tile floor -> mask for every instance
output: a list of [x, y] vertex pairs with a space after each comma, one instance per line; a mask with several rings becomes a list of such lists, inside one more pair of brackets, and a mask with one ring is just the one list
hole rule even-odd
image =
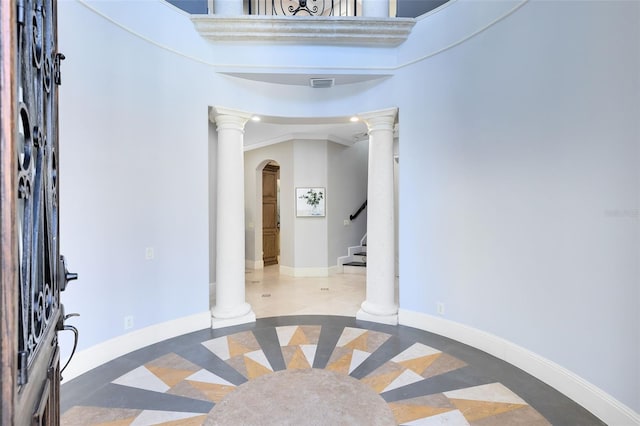
[[314, 314], [354, 316], [365, 298], [366, 276], [359, 274], [338, 274], [327, 277], [293, 277], [280, 274], [277, 264], [260, 270], [246, 270], [246, 298], [258, 318], [287, 315], [307, 315]]
[[417, 425], [599, 425], [603, 424], [585, 410], [543, 383], [514, 367], [475, 349], [446, 338], [404, 326], [389, 326], [356, 320], [353, 316], [364, 296], [364, 276], [352, 276], [297, 280], [283, 277], [278, 285], [277, 273], [268, 268], [263, 272], [247, 272], [247, 297], [259, 318], [256, 323], [216, 330], [206, 329], [161, 342], [123, 356], [62, 385], [62, 425], [361, 425], [390, 424]]

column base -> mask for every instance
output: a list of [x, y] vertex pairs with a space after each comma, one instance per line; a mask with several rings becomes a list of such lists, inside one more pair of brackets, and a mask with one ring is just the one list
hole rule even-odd
[[231, 326], [244, 324], [251, 323], [256, 321], [256, 317], [255, 312], [251, 311], [244, 315], [239, 317], [229, 318], [218, 318], [212, 315], [211, 324], [211, 329], [217, 329]]
[[254, 322], [256, 321], [256, 316], [249, 304], [245, 302], [234, 309], [224, 311], [218, 308], [217, 306], [213, 308], [211, 312], [212, 316], [212, 328], [214, 329], [243, 324]]
[[356, 314], [356, 319], [389, 325], [398, 325], [398, 314], [380, 315], [372, 314], [365, 311], [361, 308]]

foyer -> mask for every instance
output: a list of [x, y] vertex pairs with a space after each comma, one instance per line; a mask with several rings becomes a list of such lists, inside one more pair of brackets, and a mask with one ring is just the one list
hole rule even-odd
[[[216, 402], [208, 399], [198, 408], [175, 405], [176, 386], [194, 387], [184, 376], [153, 391], [112, 383], [139, 368], [169, 367], [160, 358], [172, 352], [190, 362], [176, 364], [184, 371], [210, 371], [238, 388], [249, 379], [201, 344], [238, 333], [257, 358], [261, 350], [275, 372], [288, 371], [283, 347], [276, 327], [321, 326], [314, 366], [324, 371], [345, 328], [373, 330], [396, 336], [419, 328], [445, 335], [512, 362], [572, 398], [610, 425], [640, 424], [638, 271], [638, 117], [640, 95], [639, 2], [453, 1], [417, 19], [406, 41], [395, 47], [250, 41], [210, 42], [195, 27], [192, 16], [162, 1], [59, 1], [60, 49], [67, 58], [60, 94], [60, 248], [83, 281], [66, 289], [62, 301], [82, 335], [63, 386], [66, 422], [78, 419], [146, 425], [144, 410], [197, 413], [203, 423]], [[230, 251], [249, 232], [259, 233], [260, 212], [233, 211], [231, 220], [218, 227], [211, 219], [224, 195], [215, 190], [218, 153], [211, 149], [218, 129], [207, 114], [214, 104], [271, 117], [347, 117], [354, 113], [398, 108], [402, 163], [398, 184], [398, 252], [402, 287], [397, 301], [399, 326], [371, 325], [362, 319], [296, 316], [259, 317], [258, 322], [211, 330], [210, 285], [222, 275], [215, 265], [217, 230], [232, 226], [233, 243], [218, 245]], [[290, 177], [290, 187], [326, 187], [327, 222], [334, 219], [344, 235], [344, 221], [365, 199], [364, 189], [343, 202], [336, 184], [308, 178], [309, 168], [290, 168], [300, 151], [312, 154], [304, 142], [284, 142], [243, 152], [248, 157], [271, 147], [287, 147], [280, 156], [264, 156], [245, 168], [244, 185], [251, 184], [262, 160], [275, 160]], [[541, 382], [520, 377], [520, 387], [495, 375], [503, 369], [486, 363], [461, 378], [458, 388], [441, 385], [451, 372], [426, 379], [428, 396], [447, 393], [490, 383], [471, 380], [479, 374], [503, 385], [553, 424], [590, 424], [551, 414], [525, 390]], [[221, 315], [259, 308], [244, 292], [246, 260], [260, 263], [258, 237], [245, 239], [249, 255], [237, 264], [240, 286], [230, 286]], [[318, 266], [300, 258], [298, 247], [282, 246], [282, 264], [296, 272], [319, 266], [330, 268], [351, 244], [329, 245], [317, 248], [327, 260]], [[414, 340], [466, 362], [449, 341]], [[292, 193], [281, 210], [304, 227], [322, 226], [321, 219], [296, 220]], [[118, 416], [82, 417], [84, 408], [133, 410]], [[252, 283], [260, 300], [278, 300], [279, 290]], [[367, 360], [348, 376], [360, 380], [380, 366]], [[309, 86], [309, 77], [335, 78], [335, 86], [321, 90]], [[299, 229], [282, 221], [283, 241], [294, 242]], [[339, 144], [327, 143], [321, 153], [343, 159]], [[229, 140], [236, 160], [242, 153], [235, 128]], [[61, 359], [67, 359], [73, 342], [62, 343]], [[382, 360], [385, 351], [356, 348]], [[341, 214], [330, 214], [340, 201], [349, 207]], [[403, 353], [400, 346], [387, 354], [385, 362]], [[323, 283], [313, 298], [328, 297]], [[549, 407], [563, 399], [550, 393]], [[155, 397], [153, 403], [137, 397], [142, 393]], [[421, 395], [407, 393], [393, 402]]]

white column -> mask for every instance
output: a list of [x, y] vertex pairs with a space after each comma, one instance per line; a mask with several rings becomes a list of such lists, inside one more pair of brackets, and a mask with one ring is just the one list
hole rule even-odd
[[389, 0], [362, 0], [362, 15], [366, 17], [389, 18]]
[[367, 124], [369, 132], [368, 193], [367, 222], [367, 249], [366, 298], [356, 316], [358, 319], [393, 325], [398, 324], [398, 308], [395, 298], [395, 233], [394, 210], [394, 175], [393, 132], [397, 108], [359, 115]]
[[212, 328], [218, 328], [252, 322], [257, 318], [245, 298], [245, 250], [244, 207], [244, 156], [243, 145], [244, 125], [251, 116], [246, 113], [216, 107], [209, 118], [217, 124], [218, 141], [217, 154], [217, 203], [216, 236], [216, 303], [212, 311]]
[[[209, 13], [222, 16], [239, 16], [243, 15], [243, 0], [209, 0]], [[211, 5], [213, 5], [213, 12], [211, 9]]]

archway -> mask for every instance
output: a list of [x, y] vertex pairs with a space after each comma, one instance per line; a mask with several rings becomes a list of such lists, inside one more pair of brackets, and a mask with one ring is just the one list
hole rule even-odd
[[261, 179], [262, 195], [262, 256], [263, 266], [275, 265], [279, 263], [280, 251], [280, 240], [279, 236], [280, 224], [280, 205], [279, 201], [280, 171], [280, 166], [275, 162], [271, 161], [263, 167]]
[[[235, 174], [243, 189], [235, 188], [233, 195], [244, 194], [244, 219], [245, 241], [243, 277], [232, 282], [216, 283], [216, 300], [222, 295], [242, 296], [245, 292], [236, 283], [247, 282], [249, 270], [263, 270], [265, 265], [264, 247], [267, 243], [264, 223], [266, 219], [277, 228], [278, 220], [289, 232], [286, 239], [282, 228], [279, 258], [277, 248], [268, 262], [278, 263], [278, 272], [294, 278], [328, 277], [342, 268], [332, 263], [345, 249], [341, 240], [351, 225], [350, 215], [354, 200], [362, 197], [363, 191], [358, 190], [346, 196], [350, 180], [348, 176], [353, 166], [349, 159], [361, 140], [357, 134], [346, 140], [317, 130], [322, 129], [346, 127], [355, 121], [349, 118], [301, 119], [297, 120], [272, 117], [255, 132], [260, 139], [251, 143], [247, 137], [241, 145], [244, 151], [244, 165], [229, 171], [229, 154], [220, 155], [221, 141], [226, 145], [243, 135], [250, 136], [252, 124], [261, 120], [249, 122], [250, 114], [221, 109], [214, 117], [216, 122], [231, 121], [238, 116], [247, 124], [245, 129], [218, 126], [218, 168], [223, 167], [224, 173], [219, 170], [218, 189], [229, 196], [225, 173], [233, 174], [233, 170], [245, 170], [244, 180]], [[359, 115], [367, 125], [368, 167], [365, 157], [363, 179], [369, 181], [367, 222], [365, 230], [369, 246], [367, 252], [366, 295], [356, 318], [392, 324], [397, 323], [397, 303], [394, 289], [395, 273], [394, 203], [393, 130], [398, 110], [393, 108]], [[285, 168], [279, 170], [283, 185], [282, 209], [279, 216], [272, 206], [269, 213], [263, 210], [263, 173], [270, 162]], [[326, 205], [326, 213], [311, 216], [300, 213], [300, 207], [296, 205], [298, 188], [322, 188]], [[218, 203], [216, 233], [228, 232], [227, 225], [240, 216], [236, 213], [232, 221], [229, 212], [231, 206], [226, 203]], [[285, 122], [291, 120], [290, 133], [281, 133]], [[234, 253], [233, 264], [238, 266], [243, 259]], [[227, 245], [217, 243], [216, 252], [220, 258], [220, 248]], [[216, 269], [227, 264], [216, 261]], [[237, 297], [233, 300], [241, 307], [250, 306], [236, 301]], [[215, 318], [219, 300], [212, 311]], [[234, 242], [238, 243], [238, 233], [234, 233]], [[259, 297], [271, 297], [269, 293]], [[237, 144], [233, 152], [237, 154]]]

